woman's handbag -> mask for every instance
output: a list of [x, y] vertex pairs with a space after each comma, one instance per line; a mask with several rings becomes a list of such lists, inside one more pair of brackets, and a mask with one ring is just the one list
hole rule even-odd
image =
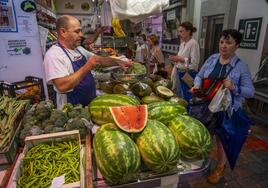
[[181, 79], [190, 89], [194, 84], [194, 79], [189, 72], [189, 68], [188, 67], [191, 63], [191, 56], [190, 58], [189, 56], [188, 61], [185, 62], [187, 68], [184, 75], [181, 77]]
[[181, 79], [190, 89], [192, 87], [194, 83], [194, 79], [190, 74], [188, 68], [185, 73]]

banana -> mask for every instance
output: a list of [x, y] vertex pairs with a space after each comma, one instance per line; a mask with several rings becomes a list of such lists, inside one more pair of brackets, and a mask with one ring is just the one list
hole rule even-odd
[[125, 33], [124, 32], [122, 29], [120, 22], [120, 20], [116, 18], [112, 18], [112, 24], [115, 34], [119, 37], [125, 37]]

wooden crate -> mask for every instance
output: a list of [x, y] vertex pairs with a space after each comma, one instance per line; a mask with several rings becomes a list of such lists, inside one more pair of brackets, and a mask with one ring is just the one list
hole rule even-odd
[[68, 184], [64, 184], [61, 188], [84, 188], [85, 186], [85, 178], [84, 171], [85, 173], [84, 161], [84, 157], [85, 153], [84, 148], [81, 144], [80, 135], [78, 130], [73, 130], [75, 131], [69, 131], [54, 133], [40, 135], [34, 136], [26, 137], [25, 141], [25, 145], [22, 154], [21, 160], [18, 160], [17, 163], [18, 163], [14, 169], [12, 178], [11, 183], [12, 187], [16, 188], [16, 183], [18, 179], [20, 176], [20, 170], [24, 156], [25, 156], [28, 150], [34, 146], [45, 143], [57, 142], [61, 142], [70, 140], [74, 139], [77, 140], [80, 146], [80, 180], [81, 181]]

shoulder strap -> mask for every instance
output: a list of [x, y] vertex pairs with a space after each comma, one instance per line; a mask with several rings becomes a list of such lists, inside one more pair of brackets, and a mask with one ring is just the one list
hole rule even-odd
[[67, 56], [72, 64], [72, 62], [73, 62], [69, 55], [65, 49], [61, 44], [61, 43], [58, 42], [59, 47], [60, 47]]
[[225, 74], [224, 78], [227, 78], [230, 73], [232, 70], [237, 64], [240, 60], [238, 57], [235, 63], [233, 67], [232, 65], [226, 74]]

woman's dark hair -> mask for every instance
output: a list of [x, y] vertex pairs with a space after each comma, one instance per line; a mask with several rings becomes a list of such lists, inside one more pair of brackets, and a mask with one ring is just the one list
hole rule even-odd
[[149, 39], [152, 41], [153, 45], [158, 45], [159, 43], [158, 37], [155, 35], [153, 34], [149, 36]]
[[234, 29], [225, 29], [227, 30], [223, 30], [220, 35], [220, 39], [222, 37], [225, 39], [229, 39], [229, 37], [231, 37], [235, 40], [236, 44], [240, 44], [240, 43], [242, 39], [242, 35], [238, 30]]
[[144, 34], [140, 34], [139, 37], [140, 37], [144, 40], [142, 41], [146, 41], [146, 35]]
[[191, 22], [184, 22], [179, 25], [179, 26], [184, 28], [188, 31], [190, 31], [190, 35], [193, 35], [191, 34], [197, 31], [197, 30], [192, 24]]

